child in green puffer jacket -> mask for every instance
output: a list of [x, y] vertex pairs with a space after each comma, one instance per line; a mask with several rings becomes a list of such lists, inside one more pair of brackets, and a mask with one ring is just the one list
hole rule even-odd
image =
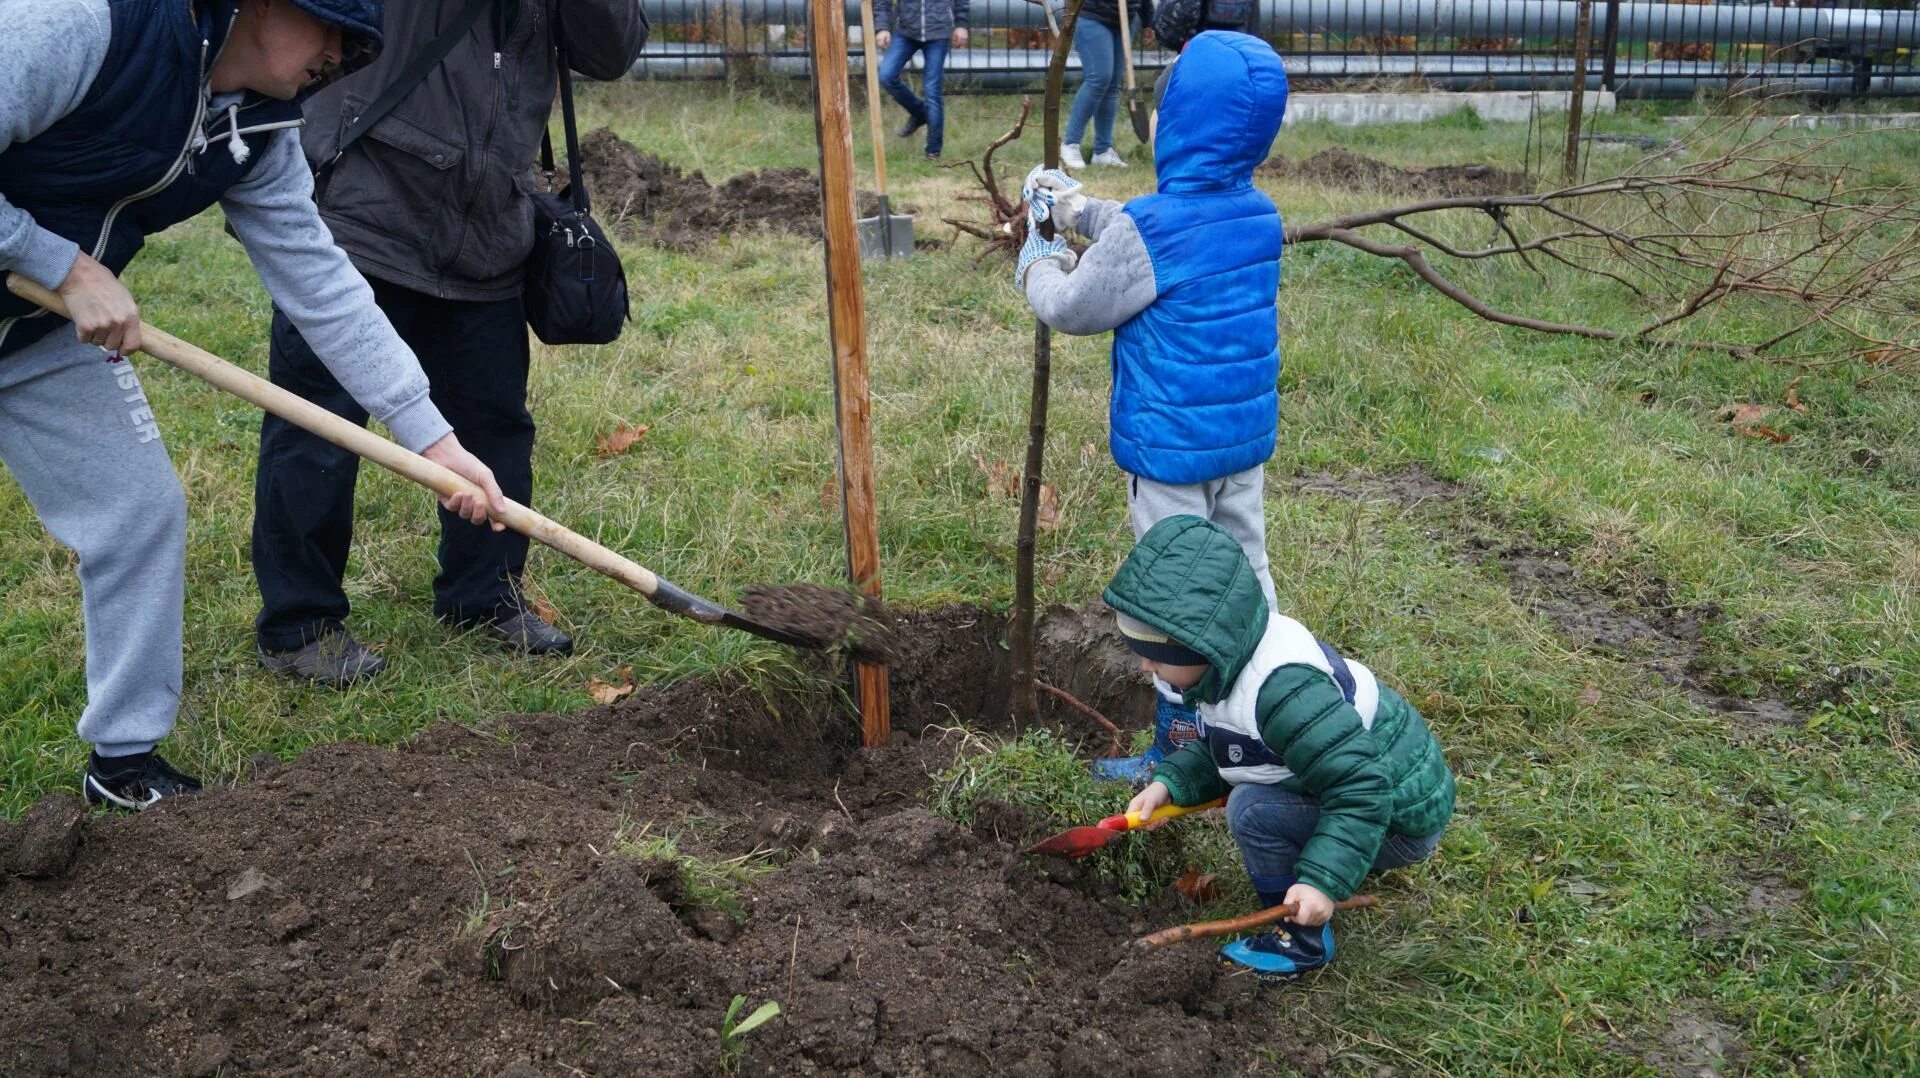
[[1247, 872], [1264, 905], [1295, 904], [1293, 920], [1221, 948], [1224, 960], [1268, 976], [1291, 977], [1326, 964], [1334, 955], [1330, 919], [1334, 903], [1352, 895], [1368, 872], [1411, 864], [1433, 855], [1453, 811], [1455, 783], [1440, 748], [1419, 711], [1360, 664], [1344, 658], [1296, 621], [1270, 612], [1254, 571], [1234, 538], [1218, 526], [1194, 516], [1173, 516], [1154, 525], [1140, 540], [1103, 595], [1144, 668], [1179, 689], [1200, 715], [1200, 737], [1163, 761], [1128, 810], [1145, 814], [1167, 804], [1190, 806], [1225, 796], [1228, 824], [1241, 849]]

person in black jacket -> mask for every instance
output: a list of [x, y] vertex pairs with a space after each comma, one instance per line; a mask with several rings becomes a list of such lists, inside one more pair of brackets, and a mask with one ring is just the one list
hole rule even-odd
[[[623, 78], [645, 44], [649, 27], [639, 0], [416, 0], [386, 8], [384, 51], [378, 61], [316, 94], [304, 106], [303, 146], [309, 163], [320, 170], [318, 206], [336, 241], [371, 282], [379, 306], [418, 356], [430, 379], [432, 396], [469, 449], [492, 468], [508, 498], [531, 502], [534, 425], [525, 403], [530, 351], [521, 294], [524, 265], [533, 247], [532, 169], [557, 89], [556, 45], [565, 50], [570, 68], [597, 80]], [[255, 626], [260, 662], [270, 670], [336, 686], [377, 673], [386, 661], [364, 648], [345, 629], [349, 604], [342, 584], [351, 540], [357, 457], [270, 414], [263, 423], [257, 482], [252, 557], [263, 604]], [[520, 589], [529, 541], [517, 532], [462, 528], [443, 513], [433, 610], [446, 621], [482, 629], [516, 652], [534, 654], [570, 651], [572, 639], [528, 608]], [[275, 310], [268, 372], [273, 382], [356, 422], [368, 418], [324, 368], [294, 323]], [[469, 2], [484, 5], [443, 61], [341, 155], [342, 133], [409, 65], [469, 12]]]
[[[1113, 148], [1113, 131], [1124, 74], [1117, 0], [1084, 0], [1073, 36], [1074, 49], [1079, 58], [1083, 76], [1063, 132], [1061, 162], [1067, 169], [1084, 169], [1090, 160], [1082, 154], [1081, 142], [1089, 119], [1094, 125], [1092, 164], [1124, 168], [1128, 166]], [[1128, 0], [1128, 30], [1137, 31], [1151, 25], [1154, 9], [1153, 0]]]

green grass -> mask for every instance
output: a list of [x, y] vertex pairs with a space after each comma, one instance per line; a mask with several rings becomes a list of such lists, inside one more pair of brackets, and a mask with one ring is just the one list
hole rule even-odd
[[[1341, 962], [1280, 1000], [1356, 1070], [1631, 1072], [1683, 1014], [1725, 1028], [1751, 1072], [1898, 1073], [1920, 1069], [1919, 771], [1911, 744], [1920, 695], [1920, 398], [1911, 375], [1859, 386], [1864, 368], [1813, 371], [1504, 331], [1469, 316], [1392, 268], [1342, 250], [1300, 249], [1285, 267], [1281, 438], [1269, 474], [1391, 472], [1418, 464], [1467, 488], [1458, 504], [1418, 510], [1269, 487], [1272, 567], [1288, 610], [1362, 658], [1427, 711], [1461, 778], [1460, 811], [1437, 860], [1381, 883], [1386, 910], [1343, 920]], [[537, 508], [701, 593], [728, 602], [751, 582], [835, 581], [844, 571], [838, 511], [823, 496], [836, 462], [820, 248], [782, 236], [752, 234], [686, 256], [625, 243], [635, 321], [614, 346], [536, 350]], [[794, 677], [790, 655], [760, 641], [665, 617], [610, 581], [536, 548], [531, 581], [583, 646], [556, 663], [506, 659], [477, 636], [448, 633], [429, 614], [434, 522], [429, 498], [390, 475], [363, 472], [351, 590], [355, 630], [394, 661], [377, 682], [337, 694], [264, 676], [251, 655], [256, 596], [247, 560], [256, 413], [151, 360], [142, 372], [191, 502], [185, 707], [167, 751], [190, 770], [228, 778], [251, 756], [346, 738], [392, 744], [442, 720], [508, 733], [496, 715], [587, 707], [586, 683], [628, 665], [644, 680], [724, 669], [758, 679]], [[1015, 505], [991, 497], [979, 459], [1018, 462], [1024, 442], [1031, 320], [1000, 262], [975, 269], [964, 244], [866, 271], [883, 565], [889, 599], [909, 606], [1010, 601]], [[1699, 662], [1747, 693], [1817, 688], [1835, 667], [1867, 669], [1870, 678], [1803, 727], [1752, 728], [1704, 711], [1634, 663], [1568, 644], [1492, 570], [1459, 558], [1459, 535], [1475, 526], [1566, 552], [1582, 587], [1622, 590], [1661, 580], [1680, 606], [1720, 605]], [[0, 813], [15, 818], [42, 793], [71, 788], [85, 751], [70, 733], [84, 699], [80, 613], [69, 556], [46, 536], [10, 480], [0, 484]], [[1096, 594], [1130, 542], [1121, 489], [1105, 449], [1106, 341], [1056, 339], [1048, 471], [1063, 511], [1037, 552], [1043, 601], [1080, 602]], [[707, 176], [818, 161], [807, 108], [718, 88], [653, 85], [589, 89], [586, 117]], [[127, 278], [152, 322], [259, 372], [265, 368], [267, 300], [212, 216], [158, 237]], [[1421, 127], [1289, 129], [1277, 149], [1295, 158], [1337, 144], [1402, 165], [1522, 160], [1526, 127], [1461, 120]], [[1481, 265], [1461, 275], [1495, 302], [1553, 317], [1631, 322], [1645, 313], [1582, 282]], [[939, 216], [976, 216], [960, 174], [914, 158], [899, 141], [890, 176], [923, 235], [950, 236]], [[1778, 403], [1794, 377], [1810, 412], [1776, 416], [1793, 439], [1783, 446], [1735, 436], [1712, 414], [1736, 399]], [[1014, 100], [980, 96], [953, 102], [949, 158], [974, 153], [1007, 125]], [[1920, 135], [1889, 130], [1843, 143], [1854, 163], [1880, 174], [1914, 176]], [[1379, 204], [1375, 196], [1287, 183], [1268, 188], [1291, 221]], [[600, 460], [593, 438], [625, 421], [652, 427], [629, 454]], [[1747, 909], [1753, 881], [1774, 876], [1805, 894], [1790, 906]], [[1090, 175], [1095, 194], [1127, 196], [1152, 183], [1141, 168]], [[1671, 135], [1652, 112], [1601, 118], [1600, 130]], [[1017, 175], [1039, 154], [1033, 132], [1002, 156]], [[1234, 877], [1229, 844], [1207, 868]]]
[[624, 831], [615, 839], [615, 851], [643, 863], [652, 862], [670, 864], [679, 876], [681, 890], [687, 904], [694, 908], [719, 910], [738, 922], [744, 922], [747, 917], [740, 890], [755, 878], [777, 870], [768, 855], [757, 851], [721, 860], [706, 859], [682, 850], [680, 835], [668, 830], [654, 831], [650, 823], [635, 831]]

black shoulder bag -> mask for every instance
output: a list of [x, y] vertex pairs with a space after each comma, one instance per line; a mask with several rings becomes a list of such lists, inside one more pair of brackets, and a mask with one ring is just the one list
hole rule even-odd
[[523, 296], [527, 320], [540, 340], [549, 345], [610, 343], [617, 338], [628, 315], [628, 290], [623, 265], [599, 224], [591, 218], [584, 176], [581, 171], [569, 65], [564, 48], [557, 48], [560, 96], [568, 169], [568, 185], [556, 194], [551, 190], [555, 167], [550, 134], [543, 132], [540, 166], [549, 180], [549, 191], [533, 193], [535, 243], [527, 265]]

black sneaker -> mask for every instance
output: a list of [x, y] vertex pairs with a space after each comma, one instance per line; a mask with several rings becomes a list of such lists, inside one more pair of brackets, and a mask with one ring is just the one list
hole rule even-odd
[[334, 630], [301, 648], [285, 651], [270, 651], [262, 647], [258, 649], [259, 663], [269, 671], [333, 687], [344, 687], [358, 680], [376, 675], [387, 667], [387, 661], [364, 647], [344, 630]]
[[199, 792], [203, 786], [198, 780], [177, 771], [156, 753], [148, 752], [137, 756], [103, 758], [91, 753], [83, 777], [83, 795], [90, 805], [109, 806], [132, 811], [141, 811], [166, 798]]
[[513, 614], [484, 623], [482, 627], [487, 634], [517, 653], [530, 656], [556, 654], [561, 656], [573, 652], [574, 642], [570, 635], [552, 625], [531, 610], [521, 610]]
[[927, 119], [923, 116], [917, 117], [910, 114], [896, 133], [897, 137], [904, 138], [910, 137], [927, 124]]

